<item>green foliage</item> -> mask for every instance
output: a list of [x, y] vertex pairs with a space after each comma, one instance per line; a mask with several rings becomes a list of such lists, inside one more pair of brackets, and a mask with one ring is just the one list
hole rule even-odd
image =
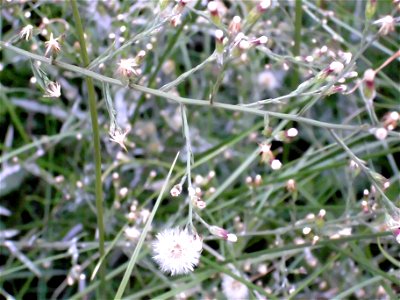
[[[400, 135], [396, 113], [400, 112], [398, 4], [393, 1], [366, 1], [282, 1], [274, 1], [265, 11], [258, 1], [219, 1], [218, 15], [210, 15], [205, 1], [163, 1], [163, 11], [156, 1], [3, 1], [1, 9], [0, 164], [0, 294], [9, 299], [35, 298], [42, 299], [124, 298], [131, 299], [219, 299], [241, 297], [256, 299], [312, 299], [316, 298], [397, 299], [400, 294], [400, 248], [396, 240], [400, 235]], [[204, 239], [200, 262], [193, 273], [172, 277], [161, 272], [152, 258], [152, 242], [160, 230], [178, 226], [196, 232]], [[44, 55], [51, 32], [60, 42], [61, 52]], [[51, 81], [61, 84], [61, 97], [43, 97]], [[216, 51], [215, 30], [222, 30], [224, 52]], [[381, 17], [394, 16], [393, 26], [384, 34]], [[230, 24], [235, 16], [241, 16], [241, 37]], [[20, 31], [29, 24], [33, 25], [32, 37], [26, 40]], [[182, 186], [181, 194], [174, 198], [169, 192], [174, 185]], [[370, 83], [363, 75], [368, 68], [374, 70], [374, 79]], [[227, 277], [235, 284], [227, 292]], [[262, 36], [269, 38], [265, 44], [257, 40]]]

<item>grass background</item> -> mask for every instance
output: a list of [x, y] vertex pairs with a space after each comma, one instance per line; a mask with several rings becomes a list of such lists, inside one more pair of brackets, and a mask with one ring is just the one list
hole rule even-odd
[[[181, 26], [173, 27], [152, 1], [90, 1], [77, 3], [86, 38], [86, 46], [93, 74], [73, 66], [83, 66], [79, 44], [79, 27], [69, 1], [1, 2], [1, 42], [11, 41], [27, 23], [36, 26], [32, 41], [16, 41], [10, 46], [1, 43], [1, 93], [0, 118], [1, 206], [12, 213], [8, 216], [2, 215], [0, 223], [1, 294], [8, 298], [114, 298], [119, 288], [128, 299], [224, 298], [221, 289], [221, 273], [229, 274], [250, 288], [250, 298], [323, 298], [396, 299], [400, 293], [399, 272], [399, 246], [385, 226], [384, 200], [379, 193], [365, 199], [362, 192], [371, 188], [371, 179], [362, 172], [357, 176], [349, 166], [349, 154], [329, 130], [329, 124], [339, 124], [334, 133], [358, 158], [365, 160], [369, 170], [387, 178], [392, 185], [384, 192], [392, 204], [399, 206], [399, 131], [392, 131], [383, 142], [363, 128], [376, 126], [359, 90], [347, 95], [338, 93], [328, 96], [319, 91], [309, 97], [295, 88], [328, 66], [333, 59], [325, 54], [309, 63], [295, 57], [292, 41], [298, 35], [299, 55], [303, 58], [324, 45], [336, 53], [340, 50], [351, 52], [360, 79], [366, 68], [377, 68], [399, 49], [398, 30], [385, 37], [377, 36], [378, 27], [364, 17], [365, 1], [303, 1], [301, 23], [295, 27], [296, 11], [294, 2], [278, 1], [245, 33], [252, 37], [267, 35], [270, 40], [266, 47], [249, 49], [246, 60], [226, 60], [225, 73], [210, 57], [215, 50], [214, 33], [217, 26], [208, 19], [199, 22], [200, 15], [207, 15], [205, 3], [197, 1], [185, 8]], [[193, 184], [201, 188], [208, 208], [198, 213], [207, 223], [223, 227], [238, 235], [239, 241], [233, 244], [215, 238], [194, 218], [194, 226], [205, 239], [201, 263], [194, 273], [187, 276], [169, 277], [161, 273], [151, 259], [150, 242], [160, 229], [186, 224], [189, 207], [186, 189], [180, 198], [170, 198], [167, 187], [179, 182], [188, 170], [186, 144], [189, 140], [194, 162], [189, 162]], [[373, 112], [380, 121], [385, 113], [400, 109], [398, 58], [377, 74]], [[133, 57], [149, 44], [153, 45], [141, 66], [143, 76], [130, 89], [118, 80], [115, 71], [120, 58]], [[96, 166], [93, 156], [96, 143], [89, 114], [91, 98], [84, 74], [93, 79], [100, 143], [102, 201], [96, 203]], [[59, 99], [42, 98], [43, 92], [31, 79], [38, 60], [42, 61], [41, 68], [50, 79], [61, 83], [62, 95]], [[112, 103], [117, 123], [123, 128], [130, 124], [126, 153], [109, 140], [110, 112], [106, 103]], [[226, 1], [227, 10], [221, 29], [226, 28], [233, 16], [238, 15], [245, 19], [257, 2]], [[56, 36], [65, 34], [62, 51], [52, 66], [44, 56], [44, 44], [51, 31]], [[258, 143], [271, 141], [273, 151], [282, 162], [282, 169], [275, 171], [260, 161]], [[299, 136], [288, 144], [273, 140], [274, 134], [292, 127], [298, 128]], [[387, 14], [399, 15], [392, 1], [379, 1], [373, 21]], [[274, 99], [294, 91], [295, 96], [245, 110], [243, 105], [262, 99]], [[277, 88], [269, 89], [258, 81], [268, 63]], [[91, 276], [100, 258], [99, 236], [104, 240], [106, 253], [102, 269], [91, 281]], [[126, 226], [134, 226], [142, 235], [133, 241], [122, 232]], [[103, 210], [104, 236], [98, 232], [99, 203]], [[262, 185], [250, 187], [246, 180], [259, 174], [262, 178]], [[292, 194], [285, 188], [288, 179], [296, 180], [297, 192]], [[351, 235], [332, 240], [330, 236], [351, 227]], [[317, 215], [321, 209], [327, 210], [324, 219], [306, 219], [310, 213]], [[182, 108], [186, 111], [188, 130], [182, 135]], [[149, 212], [155, 217], [146, 226], [142, 216]], [[211, 91], [215, 91], [214, 107], [207, 104]], [[368, 201], [369, 212], [362, 212], [361, 200]], [[134, 221], [128, 218], [133, 203], [136, 207]], [[163, 85], [171, 82], [169, 93], [161, 93]], [[211, 170], [216, 175], [200, 184], [200, 176], [206, 179]], [[131, 277], [121, 289], [124, 272]], [[267, 274], [260, 273], [258, 267], [267, 264]], [[120, 195], [121, 187], [128, 187], [128, 195]], [[307, 226], [313, 229], [307, 236], [301, 232]], [[296, 114], [309, 105], [309, 109], [299, 118]], [[350, 89], [357, 83], [355, 79], [347, 82]], [[180, 150], [174, 169], [170, 166]], [[341, 130], [349, 125], [354, 126], [352, 130]], [[68, 277], [75, 279], [70, 287]]]

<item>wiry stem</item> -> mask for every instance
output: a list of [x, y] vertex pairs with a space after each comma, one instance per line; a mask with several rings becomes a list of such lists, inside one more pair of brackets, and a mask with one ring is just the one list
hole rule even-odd
[[[105, 253], [104, 244], [104, 237], [103, 206], [103, 196], [101, 176], [101, 162], [100, 139], [98, 120], [98, 117], [96, 107], [95, 91], [92, 77], [86, 77], [86, 82], [88, 90], [89, 107], [90, 111], [93, 135], [95, 170], [95, 186], [96, 200], [97, 218], [99, 238], [99, 249], [100, 257], [103, 257]], [[74, 18], [76, 23], [76, 27], [80, 45], [81, 55], [84, 66], [88, 66], [90, 62], [89, 60], [85, 41], [83, 28], [76, 0], [71, 0]], [[99, 271], [101, 283], [99, 287], [99, 294], [106, 298], [105, 289], [105, 272], [104, 265], [101, 265]]]
[[[228, 110], [258, 115], [264, 117], [265, 115], [306, 124], [317, 127], [330, 129], [347, 130], [355, 131], [360, 130], [368, 131], [370, 126], [349, 125], [328, 123], [319, 121], [296, 115], [275, 112], [269, 111], [237, 105], [215, 102], [211, 106], [208, 100], [199, 100], [181, 97], [154, 89], [134, 84], [130, 84], [130, 88], [145, 93], [170, 100], [181, 104], [201, 106], [206, 106]], [[53, 65], [57, 66], [61, 68], [87, 76], [100, 81], [120, 86], [125, 86], [120, 80], [114, 79], [83, 68], [62, 62], [54, 61]], [[0, 41], [0, 46], [13, 51], [24, 56], [49, 64], [53, 64], [50, 59], [36, 54], [34, 54], [11, 45]]]

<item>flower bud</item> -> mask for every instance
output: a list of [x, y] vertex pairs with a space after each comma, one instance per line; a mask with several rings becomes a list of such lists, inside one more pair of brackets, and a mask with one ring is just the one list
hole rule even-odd
[[286, 184], [286, 189], [291, 193], [292, 193], [296, 192], [297, 188], [296, 187], [296, 183], [294, 179], [289, 179]]
[[273, 170], [278, 170], [282, 167], [282, 163], [277, 159], [275, 159], [271, 161], [270, 165]]
[[262, 36], [258, 38], [251, 41], [250, 42], [252, 46], [257, 46], [266, 44], [268, 41], [268, 37], [264, 36]]
[[231, 242], [236, 242], [237, 240], [237, 236], [234, 234], [230, 233], [226, 230], [217, 226], [213, 226], [215, 225], [209, 227], [209, 229], [210, 233], [214, 235], [222, 238]]
[[368, 0], [367, 5], [366, 3], [365, 15], [367, 20], [371, 20], [374, 15], [376, 11], [377, 1], [378, 0]]
[[211, 19], [216, 25], [220, 25], [221, 23], [221, 19], [218, 10], [218, 3], [215, 1], [210, 1], [207, 6], [207, 8], [210, 14], [211, 18]]
[[333, 61], [329, 66], [328, 71], [329, 73], [333, 73], [337, 74], [341, 72], [343, 70], [344, 66], [341, 62], [337, 61]]
[[399, 122], [400, 118], [400, 116], [398, 112], [396, 111], [391, 111], [393, 112], [388, 112], [383, 118], [383, 124], [386, 129], [390, 131], [394, 130], [397, 126]]
[[233, 36], [237, 34], [240, 31], [241, 27], [241, 17], [239, 16], [234, 16], [230, 24], [228, 29], [231, 36]]
[[373, 132], [375, 136], [378, 140], [382, 140], [386, 139], [388, 133], [387, 129], [382, 127], [383, 128], [378, 128], [373, 131], [375, 132]]
[[375, 77], [376, 74], [374, 70], [370, 69], [368, 69], [364, 72], [363, 83], [363, 93], [365, 97], [368, 101], [372, 101], [375, 97], [376, 94], [374, 81]]
[[256, 7], [253, 8], [250, 12], [247, 18], [247, 24], [250, 26], [254, 24], [259, 18], [271, 5], [271, 0], [263, 0], [259, 2]]
[[180, 184], [178, 184], [174, 186], [173, 187], [170, 192], [170, 193], [172, 197], [176, 197], [180, 195], [182, 191], [182, 185]]
[[210, 233], [216, 236], [220, 237], [224, 239], [227, 239], [228, 235], [228, 231], [224, 229], [213, 225], [209, 227], [209, 229]]

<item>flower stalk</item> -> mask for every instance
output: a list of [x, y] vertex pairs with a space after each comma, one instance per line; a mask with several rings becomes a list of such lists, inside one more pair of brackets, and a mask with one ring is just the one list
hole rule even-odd
[[[96, 108], [95, 90], [92, 77], [86, 77], [86, 82], [88, 90], [89, 107], [90, 111], [93, 135], [95, 170], [95, 186], [97, 219], [99, 238], [99, 251], [100, 257], [103, 257], [105, 253], [104, 244], [104, 237], [103, 206], [103, 196], [101, 176], [101, 163], [100, 138], [98, 120], [98, 116]], [[77, 32], [79, 39], [81, 55], [84, 66], [88, 66], [90, 62], [89, 61], [84, 34], [83, 28], [76, 0], [71, 0], [71, 4], [76, 25]], [[100, 266], [99, 273], [100, 277], [99, 294], [105, 296], [105, 271], [104, 266]]]

